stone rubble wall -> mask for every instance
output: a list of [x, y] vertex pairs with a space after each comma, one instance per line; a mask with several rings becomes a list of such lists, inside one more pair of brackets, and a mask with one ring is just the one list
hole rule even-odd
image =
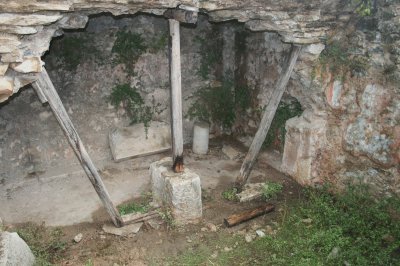
[[301, 1], [263, 1], [259, 0], [201, 1], [194, 0], [178, 1], [127, 1], [105, 0], [101, 1], [75, 0], [54, 0], [45, 2], [37, 0], [13, 0], [0, 3], [0, 102], [5, 101], [22, 87], [35, 81], [36, 77], [35, 73], [41, 72], [43, 65], [41, 58], [48, 49], [52, 38], [62, 35], [64, 29], [77, 29], [85, 27], [89, 14], [110, 13], [115, 16], [143, 12], [161, 15], [168, 8], [174, 8], [181, 4], [197, 7], [203, 12], [207, 13], [212, 21], [238, 20], [245, 23], [246, 27], [254, 31], [273, 31], [278, 33], [285, 42], [305, 44], [318, 42], [326, 36], [327, 31], [332, 28], [336, 21], [346, 20], [346, 15], [337, 17], [338, 1], [328, 1], [332, 3], [322, 3], [316, 0], [310, 1], [305, 4]]

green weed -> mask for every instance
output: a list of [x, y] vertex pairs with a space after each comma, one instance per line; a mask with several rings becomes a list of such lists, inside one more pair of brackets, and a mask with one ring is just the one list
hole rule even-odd
[[153, 38], [151, 42], [148, 44], [149, 48], [149, 50], [155, 53], [156, 53], [159, 51], [165, 50], [166, 46], [167, 48], [168, 40], [168, 34], [166, 33], [164, 34], [160, 34], [162, 35], [156, 38]]
[[290, 103], [286, 103], [281, 101], [279, 104], [276, 112], [267, 135], [264, 141], [263, 146], [265, 148], [271, 147], [281, 151], [282, 152], [284, 147], [286, 130], [285, 127], [286, 121], [291, 118], [301, 115], [303, 111], [301, 106], [298, 101], [294, 101]]
[[211, 73], [212, 69], [214, 69], [222, 62], [222, 58], [223, 40], [221, 37], [221, 35], [216, 27], [214, 27], [211, 32], [207, 34], [207, 36], [203, 38], [197, 37], [197, 40], [200, 44], [200, 56], [201, 56], [199, 69], [198, 72], [199, 76], [206, 80]]
[[76, 70], [79, 64], [85, 60], [90, 59], [96, 60], [96, 62], [100, 62], [102, 59], [101, 54], [94, 44], [93, 41], [93, 36], [88, 35], [83, 37], [81, 36], [66, 36], [54, 42], [54, 52], [56, 53], [56, 57], [60, 58], [62, 62], [67, 70], [72, 71]]
[[123, 85], [118, 85], [113, 88], [111, 94], [109, 98], [110, 102], [113, 106], [117, 108], [122, 106], [126, 110], [127, 114], [131, 121], [131, 124], [143, 123], [145, 127], [146, 135], [147, 137], [147, 133], [150, 122], [151, 121], [157, 106], [150, 107], [145, 104], [143, 99], [136, 89], [129, 86], [129, 84], [121, 84]]
[[145, 213], [149, 211], [150, 209], [150, 205], [146, 203], [144, 204], [139, 204], [134, 202], [130, 202], [132, 203], [129, 203], [118, 206], [118, 209], [121, 215], [124, 215], [134, 213]]
[[367, 70], [368, 66], [368, 59], [363, 56], [356, 56], [352, 55], [352, 47], [349, 47], [347, 43], [343, 41], [331, 41], [326, 44], [326, 48], [321, 52], [318, 62], [318, 65], [321, 66], [323, 70], [329, 70], [336, 79], [344, 80], [348, 73], [354, 74], [358, 74], [362, 75]]
[[85, 266], [94, 266], [94, 264], [92, 260], [93, 259], [89, 259], [85, 262]]
[[111, 52], [116, 54], [116, 62], [121, 63], [125, 65], [128, 73], [134, 75], [134, 67], [136, 62], [142, 53], [146, 51], [148, 47], [145, 43], [145, 41], [139, 33], [135, 33], [128, 31], [122, 30], [117, 32], [117, 37], [115, 41]]
[[167, 208], [162, 208], [164, 209], [159, 210], [161, 209], [157, 210], [157, 211], [161, 218], [166, 224], [169, 229], [175, 228], [176, 227], [176, 223], [172, 213], [171, 209]]
[[282, 192], [283, 186], [282, 184], [269, 181], [267, 181], [263, 186], [263, 197], [265, 200], [276, 199], [279, 193], [280, 194]]
[[222, 193], [222, 197], [227, 200], [230, 201], [237, 201], [238, 199], [237, 195], [238, 191], [238, 189], [234, 187], [233, 188], [229, 188], [229, 189], [223, 192]]
[[362, 17], [369, 16], [371, 16], [373, 11], [373, 9], [372, 0], [353, 0], [354, 4], [356, 5], [355, 9], [355, 13]]
[[235, 88], [232, 82], [228, 81], [224, 81], [221, 86], [215, 87], [206, 87], [199, 90], [194, 94], [195, 100], [188, 110], [187, 117], [193, 120], [194, 119], [218, 125], [225, 129], [230, 129], [235, 121], [237, 114], [246, 110], [250, 105], [250, 93], [248, 87], [239, 87]]
[[21, 238], [26, 242], [32, 251], [34, 255], [36, 260], [35, 265], [45, 266], [49, 265], [53, 265], [57, 259], [59, 259], [67, 247], [67, 243], [60, 238], [64, 235], [63, 234], [62, 230], [58, 228], [52, 229], [48, 229], [43, 225], [38, 225], [31, 223], [29, 223], [18, 229], [16, 231]]

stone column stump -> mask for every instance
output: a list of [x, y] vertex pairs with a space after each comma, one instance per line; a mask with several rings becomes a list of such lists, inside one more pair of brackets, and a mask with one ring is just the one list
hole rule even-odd
[[174, 173], [172, 169], [172, 158], [165, 158], [150, 165], [150, 171], [152, 186], [153, 200], [157, 203], [165, 206], [171, 209], [173, 217], [178, 224], [183, 224], [197, 222], [202, 216], [201, 184], [199, 175], [191, 171], [187, 168], [181, 173]]

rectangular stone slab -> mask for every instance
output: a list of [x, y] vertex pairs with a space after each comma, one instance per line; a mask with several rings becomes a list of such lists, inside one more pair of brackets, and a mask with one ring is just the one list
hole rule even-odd
[[111, 131], [109, 135], [109, 142], [113, 158], [116, 161], [121, 161], [126, 159], [160, 153], [171, 149], [171, 141], [170, 124], [159, 122], [151, 122], [146, 136], [145, 128], [142, 123], [127, 127], [121, 128], [116, 128]]

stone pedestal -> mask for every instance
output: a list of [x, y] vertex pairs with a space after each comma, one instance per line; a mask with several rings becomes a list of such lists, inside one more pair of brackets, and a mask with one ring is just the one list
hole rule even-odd
[[326, 135], [326, 129], [327, 123], [325, 119], [316, 116], [309, 112], [305, 111], [302, 116], [289, 119], [286, 123], [286, 128], [285, 143], [281, 167], [281, 171], [293, 177], [296, 181], [302, 185], [312, 185], [317, 176], [313, 176], [313, 168], [320, 150], [327, 144]]
[[202, 217], [202, 211], [201, 188], [200, 177], [195, 173], [186, 168], [183, 173], [174, 173], [172, 170], [172, 158], [165, 158], [150, 165], [150, 171], [152, 186], [153, 197], [154, 201], [170, 208], [176, 222], [182, 224], [196, 222]]

